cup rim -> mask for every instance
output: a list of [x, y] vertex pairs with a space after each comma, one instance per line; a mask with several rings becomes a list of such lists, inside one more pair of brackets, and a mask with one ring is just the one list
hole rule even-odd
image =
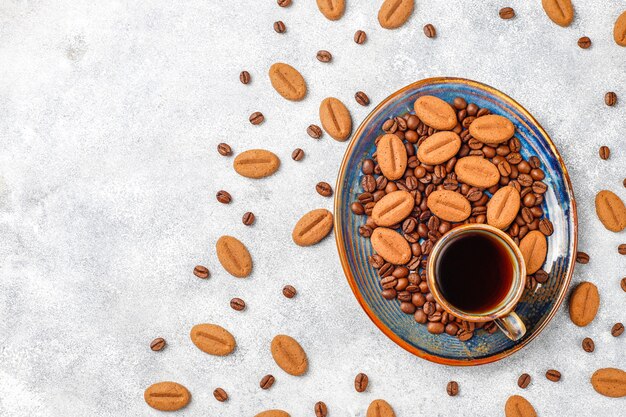
[[[427, 267], [427, 280], [430, 290], [438, 304], [442, 306], [447, 312], [466, 321], [475, 322], [487, 322], [510, 314], [515, 308], [524, 292], [525, 286], [526, 270], [523, 256], [517, 244], [513, 241], [511, 237], [496, 227], [486, 224], [474, 224], [463, 224], [452, 229], [443, 236], [433, 247], [429, 256]], [[508, 301], [501, 305], [491, 312], [479, 314], [473, 314], [465, 312], [451, 305], [443, 296], [439, 290], [435, 277], [435, 271], [436, 261], [441, 251], [454, 237], [472, 231], [481, 231], [496, 236], [508, 246], [517, 263], [517, 270], [515, 271], [518, 276], [516, 285], [518, 286], [507, 295]]]

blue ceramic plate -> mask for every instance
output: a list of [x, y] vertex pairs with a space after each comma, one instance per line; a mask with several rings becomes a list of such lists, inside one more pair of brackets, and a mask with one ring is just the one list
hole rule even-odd
[[[548, 135], [535, 119], [520, 105], [511, 98], [489, 86], [470, 80], [451, 78], [433, 78], [420, 81], [406, 87], [383, 100], [361, 124], [348, 147], [339, 172], [335, 200], [335, 235], [342, 266], [351, 287], [360, 304], [371, 319], [384, 333], [400, 346], [418, 356], [434, 362], [451, 365], [476, 365], [497, 361], [519, 350], [535, 338], [553, 317], [563, 300], [572, 275], [577, 243], [577, 220], [576, 207], [569, 177], [562, 159]], [[446, 334], [434, 335], [428, 333], [425, 326], [415, 322], [412, 315], [402, 313], [397, 300], [388, 301], [382, 298], [377, 272], [369, 265], [368, 258], [373, 252], [370, 240], [359, 236], [358, 227], [364, 223], [366, 217], [353, 215], [349, 207], [360, 192], [361, 166], [363, 160], [371, 157], [375, 149], [374, 140], [382, 133], [381, 125], [390, 117], [412, 112], [414, 100], [423, 95], [434, 95], [450, 103], [457, 96], [512, 120], [516, 126], [516, 135], [522, 143], [522, 155], [527, 159], [534, 154], [539, 157], [546, 175], [544, 181], [549, 187], [542, 208], [554, 226], [554, 232], [548, 239], [548, 254], [543, 269], [549, 273], [549, 281], [533, 290], [526, 290], [515, 310], [526, 324], [527, 334], [515, 343], [499, 331], [491, 335], [482, 330], [477, 331], [472, 339], [464, 343]]]

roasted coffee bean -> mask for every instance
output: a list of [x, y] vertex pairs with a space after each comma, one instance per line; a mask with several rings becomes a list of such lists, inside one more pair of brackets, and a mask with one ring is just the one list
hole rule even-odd
[[619, 323], [616, 323], [612, 326], [611, 333], [613, 337], [618, 337], [623, 334], [624, 330], [624, 326], [623, 324], [618, 322]]
[[453, 101], [453, 106], [458, 110], [462, 110], [466, 108], [467, 107], [467, 103], [466, 100], [461, 97], [455, 97]]
[[252, 225], [255, 221], [255, 215], [251, 212], [247, 212], [243, 214], [242, 220], [243, 224], [247, 226], [248, 226]]
[[216, 388], [213, 392], [213, 394], [217, 401], [224, 402], [228, 400], [228, 395], [224, 389], [220, 388]]
[[515, 17], [515, 12], [513, 8], [509, 7], [503, 7], [505, 8], [501, 8], [499, 12], [499, 16], [503, 19], [507, 20], [512, 18]]
[[381, 129], [387, 133], [395, 133], [398, 128], [396, 121], [392, 117], [384, 122]]
[[525, 373], [524, 372], [518, 379], [518, 386], [523, 389], [527, 388], [531, 381], [531, 378], [529, 374]]
[[395, 269], [393, 265], [387, 262], [386, 262], [380, 267], [378, 272], [380, 277], [384, 277], [388, 276], [392, 274], [394, 269]]
[[362, 168], [362, 173], [366, 175], [373, 174], [375, 170], [375, 164], [373, 160], [371, 159], [366, 159], [363, 161]]
[[246, 305], [244, 301], [240, 298], [232, 298], [230, 302], [230, 307], [235, 310], [237, 311], [241, 311], [245, 309]]
[[588, 49], [591, 45], [591, 40], [589, 37], [585, 36], [579, 38], [578, 42], [577, 42], [579, 47], [583, 49]]
[[217, 192], [216, 197], [219, 202], [223, 204], [228, 204], [232, 201], [232, 197], [231, 196], [227, 191], [221, 190]]
[[260, 112], [255, 112], [250, 115], [249, 120], [251, 124], [256, 125], [263, 123], [264, 119], [264, 115]]
[[243, 72], [242, 70], [239, 76], [240, 82], [243, 84], [249, 84], [251, 77], [249, 73], [249, 72], [244, 70]]
[[305, 154], [303, 150], [299, 148], [296, 148], [292, 153], [292, 159], [295, 161], [300, 161], [304, 158]]
[[205, 279], [208, 278], [209, 274], [209, 270], [204, 266], [200, 265], [198, 265], [194, 267], [193, 273], [199, 278]]
[[457, 395], [459, 391], [459, 387], [457, 382], [455, 381], [452, 381], [448, 382], [446, 390], [449, 396], [455, 396]]
[[460, 341], [463, 341], [461, 342], [467, 341], [473, 337], [473, 331], [461, 330], [461, 331], [457, 336]]
[[409, 302], [403, 301], [400, 304], [400, 308], [403, 313], [408, 314], [414, 314], [416, 310], [416, 306]]
[[442, 323], [438, 322], [428, 322], [427, 327], [427, 331], [432, 334], [440, 334], [444, 332], [445, 327]]
[[356, 375], [354, 382], [354, 386], [356, 391], [360, 393], [365, 391], [367, 388], [369, 380], [367, 375], [363, 373], [360, 373]]
[[312, 124], [308, 126], [307, 130], [307, 134], [311, 137], [315, 139], [319, 139], [322, 135], [322, 129], [318, 126], [314, 124]]
[[277, 4], [281, 7], [288, 7], [292, 4], [292, 0], [277, 0]]
[[325, 50], [319, 50], [316, 55], [316, 57], [320, 62], [327, 63], [331, 61], [332, 59], [332, 54], [329, 52]]
[[381, 292], [382, 297], [388, 300], [391, 300], [396, 298], [397, 293], [395, 289], [387, 289]]
[[364, 175], [361, 180], [361, 185], [364, 191], [370, 193], [376, 191], [377, 187], [376, 179], [375, 179], [373, 175]]
[[546, 372], [546, 378], [553, 382], [558, 382], [561, 378], [561, 374], [560, 372], [556, 370], [551, 369]]
[[608, 106], [614, 106], [617, 102], [617, 97], [616, 93], [612, 92], [607, 92], [605, 95], [604, 100], [605, 98], [605, 104]]
[[218, 153], [219, 153], [223, 156], [228, 156], [232, 155], [232, 149], [228, 144], [224, 143], [220, 143], [217, 147]]
[[282, 34], [283, 33], [286, 31], [286, 27], [283, 21], [276, 21], [275, 23], [274, 21], [273, 27], [276, 33]]
[[318, 182], [316, 186], [316, 190], [320, 195], [325, 197], [329, 197], [333, 194], [333, 190], [331, 186], [326, 182]]
[[618, 253], [621, 255], [626, 255], [626, 244], [620, 244], [618, 247]]
[[544, 235], [549, 236], [553, 234], [554, 230], [553, 224], [552, 223], [549, 219], [545, 218], [544, 218], [540, 220], [539, 225], [539, 231], [541, 231]]
[[259, 384], [260, 388], [266, 390], [270, 388], [274, 384], [275, 380], [274, 376], [270, 374], [264, 376], [261, 380]]
[[587, 337], [583, 339], [582, 343], [582, 347], [584, 351], [590, 353], [594, 351], [595, 349], [595, 344], [591, 338]]
[[363, 92], [362, 91], [358, 91], [355, 95], [355, 99], [357, 102], [359, 104], [363, 106], [368, 106], [370, 103], [369, 97]]
[[290, 299], [296, 296], [297, 292], [295, 288], [294, 287], [290, 285], [287, 285], [283, 287], [282, 292], [285, 297]]
[[161, 351], [166, 345], [166, 340], [160, 337], [155, 339], [150, 343], [150, 347], [152, 351]]
[[352, 212], [357, 215], [363, 215], [364, 213], [364, 209], [363, 205], [359, 202], [353, 202], [350, 207]]
[[327, 407], [325, 403], [321, 401], [319, 401], [315, 404], [314, 409], [316, 417], [326, 417], [328, 412]]
[[436, 35], [436, 31], [435, 27], [432, 24], [428, 23], [430, 24], [426, 24], [423, 29], [425, 35], [429, 38], [434, 38]]
[[367, 40], [367, 36], [365, 32], [361, 30], [357, 30], [354, 35], [354, 42], [358, 44], [363, 44]]
[[620, 284], [621, 287], [624, 292], [626, 292], [626, 277], [625, 277], [621, 279]]
[[589, 262], [590, 258], [588, 254], [584, 252], [580, 251], [578, 251], [576, 255], [576, 262], [580, 263], [581, 264], [586, 264]]
[[610, 148], [607, 146], [601, 146], [599, 150], [599, 155], [601, 159], [605, 160], [609, 159], [610, 155]]
[[541, 284], [542, 284], [548, 281], [549, 276], [547, 272], [542, 269], [539, 269], [534, 275], [537, 282]]

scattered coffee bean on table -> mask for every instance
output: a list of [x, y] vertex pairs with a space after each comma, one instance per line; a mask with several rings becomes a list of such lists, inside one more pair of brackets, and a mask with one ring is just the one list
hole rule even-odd
[[290, 299], [294, 297], [297, 293], [296, 288], [290, 285], [287, 285], [283, 287], [282, 292], [285, 297]]
[[618, 322], [619, 323], [615, 323], [612, 328], [611, 331], [612, 336], [617, 337], [623, 334], [624, 330], [624, 326], [623, 324]]
[[314, 124], [312, 124], [308, 126], [307, 130], [307, 134], [311, 137], [315, 139], [319, 139], [322, 135], [322, 129], [318, 126]]
[[357, 30], [354, 35], [354, 42], [358, 44], [362, 44], [367, 40], [367, 36], [365, 32], [361, 30]]
[[354, 382], [354, 386], [356, 391], [360, 393], [365, 391], [367, 388], [369, 380], [367, 375], [363, 373], [360, 373], [356, 375]]
[[228, 156], [232, 155], [232, 149], [228, 144], [224, 143], [220, 143], [217, 147], [218, 153], [223, 156]]
[[200, 265], [198, 265], [194, 267], [193, 273], [199, 278], [204, 279], [208, 278], [209, 274], [209, 270], [204, 266]]
[[614, 106], [617, 102], [617, 96], [615, 92], [607, 92], [604, 97], [605, 103], [608, 106]]
[[273, 27], [276, 33], [282, 34], [283, 33], [286, 31], [286, 27], [283, 21], [276, 21], [275, 23], [274, 21]]
[[213, 394], [217, 401], [224, 402], [228, 400], [228, 395], [224, 389], [220, 388], [216, 388], [213, 392]]
[[316, 55], [317, 59], [321, 62], [326, 63], [330, 62], [332, 59], [332, 54], [329, 52], [325, 50], [319, 50]]
[[607, 146], [601, 146], [599, 150], [599, 155], [601, 159], [605, 160], [609, 159], [610, 155], [610, 148]]
[[582, 37], [578, 39], [578, 46], [583, 49], [588, 49], [591, 45], [591, 41], [589, 37], [585, 36]]
[[582, 264], [586, 264], [589, 262], [590, 258], [588, 254], [584, 252], [580, 251], [576, 253], [576, 262]]
[[244, 301], [240, 298], [232, 298], [230, 302], [230, 307], [235, 310], [237, 311], [241, 311], [245, 309], [246, 305]]
[[523, 389], [527, 388], [531, 381], [531, 378], [529, 374], [525, 373], [522, 373], [518, 379], [518, 386]]
[[328, 197], [332, 196], [333, 192], [332, 187], [326, 182], [319, 182], [316, 186], [316, 190], [321, 196]]
[[156, 338], [151, 342], [150, 347], [152, 351], [161, 351], [166, 345], [166, 340], [160, 337], [158, 338]]
[[296, 148], [292, 153], [292, 159], [295, 161], [299, 161], [303, 159], [305, 154], [303, 150], [299, 148]]
[[288, 7], [292, 4], [292, 0], [277, 0], [277, 4], [281, 7]]
[[266, 390], [270, 388], [271, 388], [275, 381], [275, 379], [273, 375], [270, 374], [266, 374], [261, 380], [259, 384], [260, 388]]
[[449, 396], [455, 396], [457, 395], [459, 391], [459, 387], [457, 382], [455, 381], [450, 381], [449, 383], [448, 381], [447, 387], [446, 389]]
[[232, 197], [231, 196], [228, 192], [224, 190], [221, 190], [217, 192], [216, 197], [218, 201], [219, 202], [223, 204], [228, 204], [232, 201]]
[[255, 215], [251, 212], [247, 212], [243, 214], [242, 220], [243, 224], [247, 226], [248, 226], [252, 225], [255, 221]]
[[625, 277], [621, 279], [620, 284], [621, 287], [624, 292], [626, 292], [626, 277]]
[[499, 10], [499, 15], [501, 18], [506, 20], [511, 19], [514, 17], [515, 17], [515, 12], [513, 8], [509, 7], [504, 7]]
[[249, 120], [251, 124], [256, 125], [263, 123], [264, 119], [264, 115], [260, 112], [255, 112], [250, 115]]
[[583, 339], [582, 343], [582, 347], [584, 351], [590, 353], [594, 351], [595, 349], [595, 344], [593, 340], [591, 338], [587, 337]]
[[245, 85], [249, 84], [251, 77], [249, 73], [249, 72], [244, 70], [243, 72], [242, 70], [239, 76], [240, 82]]
[[328, 412], [327, 407], [325, 403], [321, 401], [319, 401], [315, 404], [314, 408], [316, 417], [326, 417]]
[[434, 38], [436, 35], [436, 31], [435, 27], [432, 24], [428, 23], [430, 24], [426, 24], [423, 29], [425, 35], [429, 38]]
[[546, 372], [546, 378], [551, 381], [554, 382], [558, 382], [561, 378], [561, 374], [559, 371], [551, 369]]
[[620, 244], [618, 247], [618, 253], [621, 255], [626, 255], [626, 244]]
[[368, 106], [370, 103], [369, 97], [363, 92], [362, 91], [358, 91], [355, 95], [355, 99], [357, 102], [359, 104], [363, 106]]

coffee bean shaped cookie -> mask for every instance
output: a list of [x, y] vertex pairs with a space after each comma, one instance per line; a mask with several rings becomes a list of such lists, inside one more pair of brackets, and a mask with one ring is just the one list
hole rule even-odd
[[317, 209], [309, 212], [302, 216], [295, 226], [292, 233], [292, 238], [295, 243], [300, 246], [310, 246], [319, 242], [331, 232], [333, 224], [333, 216], [331, 212], [325, 209]]
[[454, 169], [457, 176], [458, 180], [474, 187], [488, 188], [497, 184], [500, 179], [500, 174], [497, 167], [487, 159], [480, 156], [466, 156], [458, 160]]
[[407, 191], [400, 190], [389, 193], [376, 203], [372, 211], [372, 217], [377, 226], [391, 226], [397, 224], [406, 218], [410, 214], [413, 209], [415, 204], [415, 200], [411, 194]]
[[419, 98], [415, 101], [414, 106], [415, 113], [422, 122], [431, 127], [438, 130], [452, 130], [457, 124], [457, 115], [453, 108], [445, 101], [437, 97], [427, 95]]
[[377, 147], [377, 160], [382, 173], [386, 177], [390, 180], [396, 180], [401, 178], [406, 170], [408, 158], [405, 146], [400, 138], [393, 134], [385, 134], [378, 140]]
[[323, 15], [328, 19], [332, 21], [340, 19], [343, 15], [345, 10], [345, 0], [317, 0], [317, 4], [318, 8]]
[[412, 13], [414, 8], [414, 0], [385, 0], [380, 7], [378, 15], [378, 21], [383, 28], [390, 29], [394, 29], [400, 27], [408, 20]]
[[270, 67], [269, 74], [271, 84], [278, 93], [285, 98], [292, 101], [300, 101], [305, 97], [307, 90], [306, 84], [303, 77], [296, 69], [289, 65], [284, 63], [275, 63]]
[[565, 27], [569, 26], [573, 19], [574, 15], [574, 9], [572, 5], [571, 0], [542, 0], [542, 5], [545, 12], [550, 19], [555, 23], [560, 26]]
[[514, 125], [508, 118], [501, 116], [492, 114], [483, 116], [476, 119], [470, 124], [469, 129], [471, 136], [486, 144], [495, 145], [509, 140], [514, 135], [515, 129]]
[[614, 368], [604, 368], [598, 370], [592, 375], [591, 382], [594, 389], [602, 395], [614, 398], [618, 398], [626, 396], [626, 372], [620, 369]]
[[407, 263], [411, 257], [411, 250], [408, 242], [402, 235], [392, 229], [381, 227], [377, 227], [373, 232], [371, 236], [371, 243], [376, 253], [377, 253], [386, 261], [396, 265], [401, 265]]
[[182, 385], [175, 382], [166, 381], [153, 384], [145, 390], [144, 395], [145, 402], [152, 408], [162, 411], [174, 411], [185, 407], [190, 401], [191, 395], [187, 389]]
[[225, 356], [233, 352], [236, 345], [236, 341], [232, 334], [222, 327], [214, 324], [197, 324], [191, 329], [190, 336], [193, 343], [202, 351], [209, 354], [219, 356]]
[[219, 261], [225, 270], [232, 275], [239, 278], [247, 277], [251, 273], [253, 264], [250, 254], [244, 244], [237, 239], [231, 236], [221, 236], [216, 243], [216, 250]]
[[572, 292], [569, 302], [569, 312], [570, 318], [574, 324], [580, 327], [586, 326], [592, 322], [596, 315], [600, 304], [600, 298], [598, 290], [596, 286], [589, 282], [581, 282]]
[[605, 228], [614, 232], [620, 232], [626, 228], [626, 208], [623, 201], [614, 193], [607, 190], [602, 190], [596, 195], [595, 202], [596, 213]]
[[438, 190], [433, 192], [428, 196], [427, 205], [431, 212], [443, 220], [453, 222], [459, 222], [463, 221], [469, 217], [471, 213], [471, 204], [464, 196], [456, 192], [448, 190]]
[[626, 11], [624, 11], [617, 19], [614, 26], [613, 36], [616, 43], [621, 46], [626, 46]]
[[261, 149], [253, 149], [240, 153], [235, 159], [233, 163], [233, 167], [238, 174], [248, 178], [258, 179], [269, 176], [276, 172], [280, 165], [280, 159], [273, 153], [269, 151]]
[[352, 129], [352, 120], [349, 111], [341, 101], [333, 97], [330, 97], [323, 100], [319, 109], [319, 115], [322, 126], [327, 133], [334, 139], [338, 141], [345, 141], [350, 136]]
[[507, 401], [505, 405], [505, 413], [506, 417], [537, 417], [536, 411], [532, 405], [524, 397], [517, 395], [512, 395]]
[[540, 269], [546, 259], [547, 251], [547, 241], [545, 235], [537, 230], [535, 230], [528, 233], [520, 242], [519, 247], [525, 262], [526, 270], [526, 275], [532, 275]]
[[290, 375], [298, 376], [302, 375], [307, 371], [308, 365], [307, 355], [299, 343], [291, 337], [286, 335], [276, 335], [271, 342], [271, 354], [278, 366]]
[[454, 157], [461, 147], [461, 139], [457, 133], [450, 131], [440, 131], [442, 132], [437, 132], [430, 136], [418, 147], [417, 156], [418, 160], [424, 164], [433, 165], [438, 165], [443, 163]]
[[367, 410], [366, 417], [395, 417], [395, 413], [392, 407], [386, 401], [381, 399], [378, 399], [371, 402]]
[[504, 230], [511, 224], [516, 217], [521, 203], [520, 193], [513, 186], [505, 186], [495, 192], [487, 204], [487, 223], [492, 226]]

